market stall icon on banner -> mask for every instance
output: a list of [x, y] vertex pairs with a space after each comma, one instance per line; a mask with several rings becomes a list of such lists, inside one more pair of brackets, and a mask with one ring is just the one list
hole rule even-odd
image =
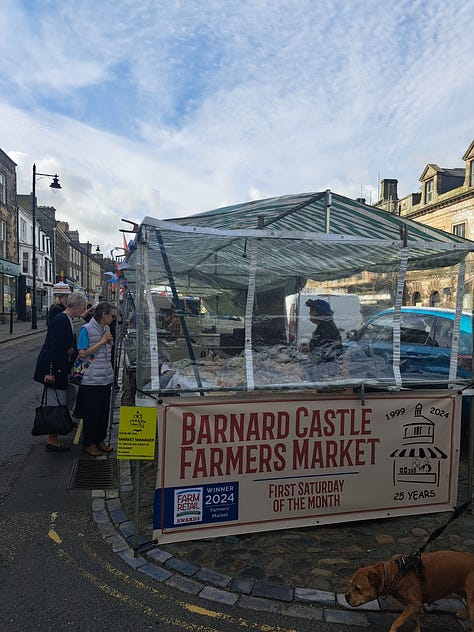
[[393, 459], [393, 484], [405, 483], [438, 485], [440, 476], [440, 461], [448, 458], [444, 452], [434, 445], [436, 424], [422, 414], [423, 405], [419, 402], [415, 407], [415, 421], [403, 424], [404, 435], [402, 441], [402, 447], [394, 451], [390, 455]]

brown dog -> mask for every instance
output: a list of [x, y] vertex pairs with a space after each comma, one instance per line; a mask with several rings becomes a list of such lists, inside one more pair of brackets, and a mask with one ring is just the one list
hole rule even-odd
[[345, 596], [350, 606], [358, 606], [379, 598], [393, 595], [405, 608], [392, 624], [389, 632], [395, 632], [410, 616], [415, 619], [415, 632], [421, 632], [419, 617], [423, 610], [422, 604], [434, 602], [453, 593], [460, 593], [466, 596], [466, 607], [456, 616], [474, 621], [474, 555], [466, 552], [440, 551], [421, 554], [422, 566], [411, 565], [412, 558], [406, 558], [410, 563], [405, 570], [397, 560], [383, 561], [358, 569], [349, 580], [350, 590]]

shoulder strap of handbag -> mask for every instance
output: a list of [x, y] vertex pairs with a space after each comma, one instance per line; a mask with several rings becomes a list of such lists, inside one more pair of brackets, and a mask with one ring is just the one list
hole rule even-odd
[[[43, 391], [41, 401], [41, 406], [43, 406], [47, 405], [47, 398], [48, 388], [45, 384]], [[58, 405], [62, 405], [60, 400], [56, 389], [54, 389], [54, 391], [57, 401]]]

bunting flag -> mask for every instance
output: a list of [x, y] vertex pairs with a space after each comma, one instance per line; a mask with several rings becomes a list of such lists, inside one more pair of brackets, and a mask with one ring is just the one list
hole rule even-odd
[[127, 253], [129, 249], [125, 235], [125, 233], [121, 233], [123, 234], [123, 241], [125, 253]]

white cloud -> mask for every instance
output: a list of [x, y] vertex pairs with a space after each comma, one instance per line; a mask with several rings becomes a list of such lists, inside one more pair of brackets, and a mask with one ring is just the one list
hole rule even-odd
[[[473, 138], [471, 106], [473, 93], [474, 60], [471, 27], [474, 16], [473, 3], [457, 3], [456, 9], [440, 0], [375, 1], [294, 0], [222, 2], [218, 0], [169, 2], [152, 0], [111, 2], [45, 0], [33, 3], [29, 11], [14, 0], [5, 0], [0, 11], [0, 26], [5, 36], [0, 43], [0, 119], [3, 123], [0, 147], [18, 162], [19, 193], [31, 191], [31, 165], [36, 162], [40, 171], [59, 173], [63, 188], [54, 199], [57, 215], [79, 230], [83, 240], [109, 243], [123, 216], [139, 222], [145, 215], [172, 217], [267, 196], [330, 188], [344, 195], [375, 200], [380, 177], [398, 178], [401, 196], [418, 189], [418, 179], [427, 161], [450, 167], [462, 165], [461, 157]], [[53, 204], [46, 182], [38, 182], [39, 203]]]

